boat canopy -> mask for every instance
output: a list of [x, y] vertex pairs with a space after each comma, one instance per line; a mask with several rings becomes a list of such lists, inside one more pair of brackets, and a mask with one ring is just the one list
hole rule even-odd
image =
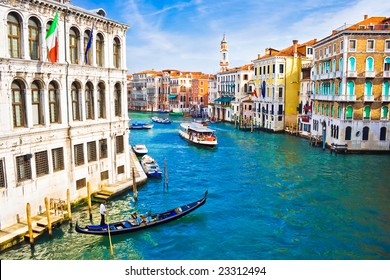
[[215, 131], [216, 130], [210, 129], [210, 128], [198, 123], [190, 122], [184, 122], [186, 123], [181, 123], [181, 127], [186, 129], [190, 129], [198, 132], [205, 133], [211, 133]]

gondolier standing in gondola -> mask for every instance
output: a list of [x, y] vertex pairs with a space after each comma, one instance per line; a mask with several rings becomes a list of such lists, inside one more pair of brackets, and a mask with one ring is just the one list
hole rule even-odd
[[106, 204], [107, 206], [107, 200], [104, 200], [100, 205], [100, 210], [101, 220], [100, 225], [102, 228], [105, 224], [105, 216], [107, 213]]

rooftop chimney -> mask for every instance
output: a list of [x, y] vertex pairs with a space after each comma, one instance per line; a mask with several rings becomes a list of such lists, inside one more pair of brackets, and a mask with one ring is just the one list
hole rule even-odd
[[259, 55], [258, 53], [257, 59], [260, 59], [261, 57], [260, 53]]
[[294, 57], [297, 57], [297, 50], [298, 40], [293, 40], [293, 47]]
[[368, 15], [364, 15], [364, 19], [365, 21], [368, 17]]

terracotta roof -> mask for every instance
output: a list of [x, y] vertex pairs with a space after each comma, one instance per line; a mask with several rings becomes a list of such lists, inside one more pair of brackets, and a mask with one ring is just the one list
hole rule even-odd
[[[386, 19], [387, 19], [387, 23], [389, 19], [385, 17], [369, 17], [371, 18], [364, 19], [364, 20], [357, 23], [345, 29], [348, 30], [355, 30], [360, 28], [360, 26], [378, 25], [386, 23]], [[375, 27], [374, 29], [376, 29]]]
[[[259, 57], [257, 60], [275, 56], [294, 56], [294, 44], [280, 51], [272, 48], [268, 48], [265, 50], [269, 52], [264, 55]], [[311, 40], [301, 44], [297, 44], [297, 52], [298, 56], [305, 57], [306, 55], [306, 46], [310, 46], [314, 45], [317, 41], [317, 39], [313, 39]]]

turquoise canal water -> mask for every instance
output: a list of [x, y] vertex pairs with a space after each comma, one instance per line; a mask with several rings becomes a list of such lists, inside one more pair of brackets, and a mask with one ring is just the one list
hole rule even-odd
[[[139, 189], [138, 202], [135, 208], [131, 202], [131, 192], [109, 202], [110, 221], [129, 217], [129, 213], [135, 209], [139, 212], [161, 212], [201, 198], [207, 189], [209, 193], [207, 203], [192, 213], [178, 220], [146, 231], [112, 237], [114, 256], [110, 255], [108, 237], [97, 237], [77, 233], [66, 223], [55, 229], [53, 239], [46, 236], [38, 239], [33, 249], [27, 243], [1, 253], [1, 259], [95, 259], [195, 260], [296, 259], [300, 260], [319, 259], [390, 259], [390, 155], [338, 155], [310, 146], [307, 140], [288, 135], [260, 132], [250, 133], [236, 130], [232, 124], [210, 124], [216, 131], [219, 142], [217, 149], [206, 149], [189, 144], [179, 137], [177, 130], [183, 118], [173, 117], [173, 123], [169, 125], [156, 124], [152, 130], [131, 131], [130, 141], [132, 145], [140, 143], [146, 144], [150, 154], [163, 167], [165, 159], [169, 177], [167, 191], [163, 189], [163, 179], [151, 179]], [[79, 219], [81, 224], [89, 223], [87, 207], [74, 209], [73, 220]], [[143, 113], [129, 113], [132, 120], [147, 121], [154, 115]], [[98, 205], [93, 205], [93, 221], [99, 223]]]

